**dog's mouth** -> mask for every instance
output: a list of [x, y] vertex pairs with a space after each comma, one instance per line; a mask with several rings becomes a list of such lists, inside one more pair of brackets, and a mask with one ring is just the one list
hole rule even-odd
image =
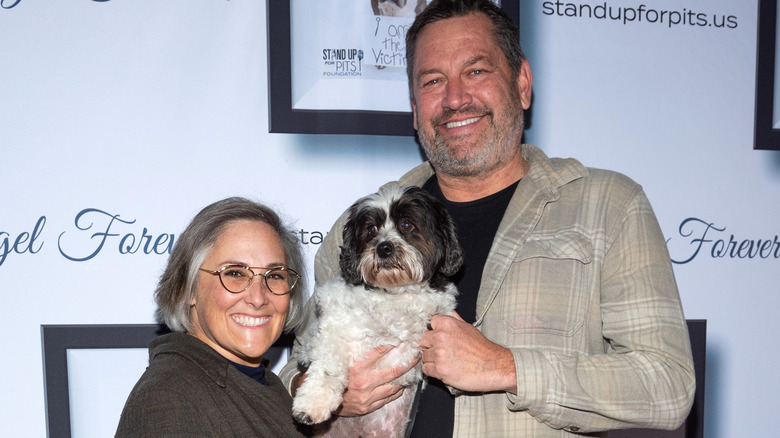
[[378, 257], [374, 257], [373, 270], [374, 274], [378, 273], [383, 270], [404, 271], [406, 270], [404, 266], [396, 261], [392, 259], [383, 259]]
[[387, 258], [373, 257], [372, 263], [368, 263], [364, 264], [362, 269], [363, 273], [362, 277], [365, 283], [373, 287], [390, 288], [409, 285], [417, 283], [407, 266], [392, 258]]

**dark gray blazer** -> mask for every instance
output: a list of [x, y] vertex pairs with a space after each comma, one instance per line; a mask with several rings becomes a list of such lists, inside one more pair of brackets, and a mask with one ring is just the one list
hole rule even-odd
[[291, 415], [292, 399], [277, 376], [270, 371], [266, 372], [267, 387], [242, 373], [217, 352], [195, 337], [181, 333], [172, 333], [155, 338], [149, 345], [150, 365], [132, 391], [123, 410], [117, 431], [116, 437], [292, 437], [302, 437]]

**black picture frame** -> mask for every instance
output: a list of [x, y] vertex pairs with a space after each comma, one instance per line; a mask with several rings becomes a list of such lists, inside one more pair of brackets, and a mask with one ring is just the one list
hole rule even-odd
[[[292, 108], [291, 57], [290, 0], [275, 0], [267, 2], [268, 57], [269, 133], [322, 134], [345, 134], [368, 135], [415, 136], [411, 112], [370, 111], [358, 110], [300, 110]], [[516, 24], [519, 19], [519, 0], [503, 0], [500, 6]]]
[[41, 334], [43, 355], [44, 391], [46, 403], [47, 437], [71, 438], [71, 421], [68, 378], [67, 349], [146, 348], [151, 339], [165, 332], [165, 328], [155, 324], [146, 324], [142, 325], [41, 325]]
[[[150, 341], [156, 337], [171, 332], [164, 325], [152, 324], [135, 324], [131, 325], [42, 325], [41, 329], [44, 381], [44, 393], [46, 408], [47, 437], [71, 438], [70, 390], [68, 383], [68, 374], [67, 351], [73, 349], [147, 348]], [[294, 336], [284, 333], [274, 345], [276, 347], [291, 348]]]
[[775, 86], [779, 72], [775, 68], [776, 57], [777, 19], [778, 0], [759, 0], [756, 71], [755, 137], [754, 142], [754, 150], [780, 150], [780, 129], [774, 128], [774, 109], [780, 105], [780, 101], [775, 101]]

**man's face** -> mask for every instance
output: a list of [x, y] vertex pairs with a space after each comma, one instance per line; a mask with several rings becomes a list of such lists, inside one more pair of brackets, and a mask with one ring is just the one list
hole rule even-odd
[[487, 174], [515, 156], [520, 146], [523, 129], [523, 110], [530, 106], [531, 73], [526, 61], [518, 77], [514, 77], [506, 58], [492, 36], [492, 24], [484, 14], [473, 14], [439, 21], [425, 26], [417, 39], [412, 93], [413, 97], [414, 126], [427, 155], [437, 171], [453, 176], [474, 176]]

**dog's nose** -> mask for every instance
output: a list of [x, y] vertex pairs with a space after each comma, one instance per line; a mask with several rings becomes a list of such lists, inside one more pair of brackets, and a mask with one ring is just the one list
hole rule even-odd
[[377, 247], [377, 253], [380, 258], [386, 258], [392, 255], [394, 251], [394, 249], [393, 245], [389, 242], [381, 242]]

